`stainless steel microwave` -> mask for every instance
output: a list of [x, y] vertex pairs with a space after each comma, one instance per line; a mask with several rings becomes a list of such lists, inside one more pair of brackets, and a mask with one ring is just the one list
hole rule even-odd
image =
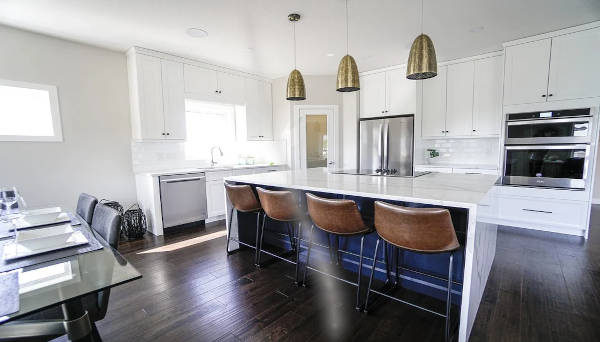
[[593, 119], [590, 108], [583, 109], [573, 109], [569, 110], [525, 113], [519, 113], [507, 114], [505, 137], [505, 145], [535, 145], [558, 144], [587, 144], [591, 143], [592, 135], [592, 125]]

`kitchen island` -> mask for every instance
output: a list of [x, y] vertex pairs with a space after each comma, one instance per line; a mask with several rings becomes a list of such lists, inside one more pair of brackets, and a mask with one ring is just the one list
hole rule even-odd
[[[329, 173], [324, 167], [314, 169], [283, 171], [261, 174], [226, 177], [225, 181], [238, 184], [247, 184], [274, 189], [288, 189], [298, 193], [299, 202], [303, 205], [304, 193], [309, 192], [334, 198], [349, 198], [355, 200], [364, 215], [372, 214], [373, 200], [380, 200], [396, 204], [415, 207], [444, 207], [450, 211], [457, 235], [462, 246], [462, 258], [457, 258], [458, 273], [453, 292], [461, 309], [458, 330], [459, 341], [467, 341], [479, 306], [495, 254], [497, 225], [478, 218], [478, 212], [486, 210], [489, 193], [498, 177], [491, 175], [456, 174], [432, 173], [413, 178], [354, 175]], [[403, 283], [413, 290], [416, 284], [429, 290], [424, 293], [439, 298], [440, 285], [434, 281], [428, 281], [413, 275], [405, 275], [403, 271]], [[447, 266], [447, 257], [431, 265], [424, 264], [418, 255], [409, 255], [406, 261], [425, 268], [431, 273], [443, 274], [442, 270]], [[240, 232], [254, 232], [253, 220], [233, 219], [229, 217], [231, 205], [227, 200], [227, 222], [232, 221], [231, 235], [244, 237], [238, 234], [238, 224], [244, 228]], [[356, 264], [356, 260], [351, 260], [353, 255], [342, 263], [349, 268]], [[369, 272], [373, 261], [365, 260], [363, 267]], [[231, 242], [230, 249], [237, 249], [239, 244]], [[373, 238], [365, 243], [374, 245], [375, 233]], [[376, 267], [377, 272], [383, 271]], [[370, 256], [373, 252], [364, 254]]]

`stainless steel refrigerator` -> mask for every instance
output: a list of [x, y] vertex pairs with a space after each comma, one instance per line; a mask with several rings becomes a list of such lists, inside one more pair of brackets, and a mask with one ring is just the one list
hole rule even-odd
[[389, 117], [360, 119], [360, 130], [359, 173], [364, 174], [375, 174], [393, 176], [415, 176], [414, 171], [413, 159], [414, 149], [414, 115], [402, 115]]

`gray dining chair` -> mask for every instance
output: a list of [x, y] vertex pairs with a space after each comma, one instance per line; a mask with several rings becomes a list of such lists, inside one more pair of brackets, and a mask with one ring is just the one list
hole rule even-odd
[[85, 193], [80, 193], [77, 204], [76, 213], [86, 221], [88, 225], [92, 223], [92, 219], [94, 212], [96, 206], [98, 202], [97, 198]]
[[117, 249], [119, 240], [121, 221], [120, 213], [116, 210], [104, 204], [98, 204], [95, 208], [91, 222], [90, 227], [102, 237], [109, 245], [115, 249]]

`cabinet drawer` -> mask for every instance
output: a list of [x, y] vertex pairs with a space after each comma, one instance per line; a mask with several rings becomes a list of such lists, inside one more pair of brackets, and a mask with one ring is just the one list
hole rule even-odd
[[232, 171], [212, 171], [210, 172], [206, 172], [206, 180], [208, 181], [221, 180], [225, 177], [231, 176], [232, 175]]
[[462, 174], [481, 174], [498, 175], [498, 171], [497, 170], [489, 169], [481, 169], [473, 168], [475, 169], [465, 168], [453, 168], [453, 173]]
[[233, 176], [247, 175], [255, 173], [252, 171], [254, 170], [250, 168], [246, 168], [244, 169], [239, 169], [233, 170]]
[[501, 219], [531, 223], [542, 224], [546, 224], [549, 226], [565, 226], [584, 229], [585, 220], [587, 216], [587, 208], [588, 206], [586, 202], [542, 200], [538, 198], [529, 198], [499, 197], [497, 203], [499, 216]]

